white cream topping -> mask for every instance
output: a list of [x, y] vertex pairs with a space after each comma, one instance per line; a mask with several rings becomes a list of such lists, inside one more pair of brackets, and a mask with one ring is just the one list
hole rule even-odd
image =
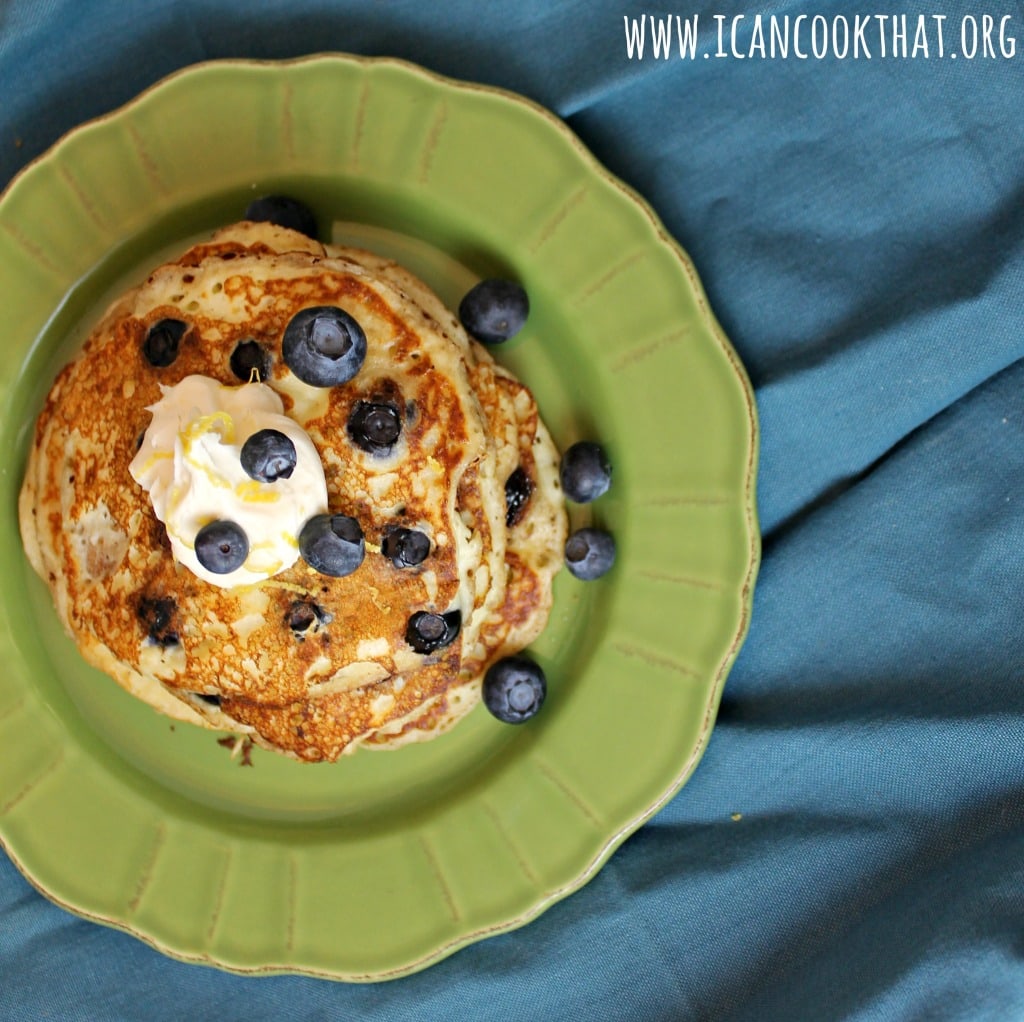
[[[284, 413], [281, 398], [262, 382], [229, 387], [202, 375], [190, 375], [173, 387], [161, 387], [162, 399], [148, 408], [153, 418], [129, 470], [132, 476], [148, 492], [156, 517], [165, 525], [175, 558], [200, 578], [224, 588], [263, 581], [293, 565], [299, 556], [298, 535], [306, 520], [328, 509], [324, 472], [318, 452], [304, 429]], [[264, 429], [276, 429], [290, 438], [296, 449], [296, 465], [290, 477], [266, 483], [251, 479], [242, 467], [239, 452], [250, 435]], [[200, 564], [193, 549], [196, 532], [212, 520], [230, 520], [243, 529], [249, 541], [249, 554], [243, 565], [229, 574], [214, 574]]]

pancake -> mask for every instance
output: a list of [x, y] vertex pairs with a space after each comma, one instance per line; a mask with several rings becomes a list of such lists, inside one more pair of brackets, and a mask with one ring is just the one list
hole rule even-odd
[[[496, 657], [526, 645], [544, 626], [550, 607], [550, 587], [565, 538], [565, 514], [558, 491], [558, 457], [527, 390], [473, 341], [427, 287], [399, 266], [364, 251], [326, 245], [272, 224], [243, 222], [224, 229], [153, 273], [111, 306], [75, 360], [60, 373], [39, 416], [18, 508], [28, 560], [50, 587], [58, 614], [85, 658], [156, 709], [180, 720], [249, 735], [260, 745], [303, 761], [331, 761], [362, 746], [389, 748], [442, 733], [475, 704], [483, 671]], [[134, 472], [165, 454], [152, 447], [158, 404], [197, 376], [228, 388], [241, 399], [266, 390], [308, 437], [322, 466], [327, 514], [349, 516], [360, 525], [367, 553], [357, 569], [341, 578], [315, 571], [302, 557], [266, 578], [240, 585], [216, 585], [187, 568]], [[330, 387], [301, 382], [282, 355], [282, 337], [296, 313], [315, 307], [343, 308], [366, 332], [366, 356], [354, 378]], [[366, 449], [352, 425], [366, 408], [385, 408], [399, 433], [393, 443]], [[437, 614], [458, 627], [446, 644], [420, 651], [409, 637], [412, 616]], [[396, 565], [383, 551], [399, 527], [429, 538], [429, 554], [421, 563]], [[151, 327], [169, 320], [185, 324], [171, 362], [155, 365], [145, 352]], [[518, 470], [530, 491], [512, 521], [506, 499], [506, 482]], [[245, 500], [277, 499], [257, 485]]]
[[489, 666], [501, 658], [519, 652], [541, 634], [551, 611], [553, 579], [562, 565], [561, 554], [567, 537], [567, 523], [558, 472], [559, 452], [544, 425], [532, 395], [510, 372], [494, 364], [487, 352], [475, 344], [478, 358], [491, 364], [503, 408], [510, 411], [514, 439], [502, 448], [505, 459], [505, 479], [518, 469], [531, 481], [531, 494], [517, 516], [507, 515], [505, 561], [506, 575], [500, 598], [488, 605], [473, 647], [464, 647], [459, 680], [409, 718], [365, 738], [366, 747], [387, 749], [434, 738], [450, 730], [480, 702], [480, 679]]

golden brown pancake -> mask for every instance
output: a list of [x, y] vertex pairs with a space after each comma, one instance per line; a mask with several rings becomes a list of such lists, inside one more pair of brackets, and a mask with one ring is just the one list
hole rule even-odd
[[[442, 732], [474, 704], [482, 673], [497, 656], [526, 645], [542, 628], [550, 608], [550, 580], [560, 561], [566, 523], [557, 481], [557, 457], [528, 392], [474, 342], [426, 286], [396, 265], [365, 252], [324, 245], [270, 224], [240, 223], [155, 270], [144, 283], [113, 304], [76, 359], [59, 374], [37, 422], [19, 508], [23, 540], [30, 561], [51, 589], [58, 614], [86, 658], [160, 711], [184, 720], [250, 735], [263, 746], [305, 761], [332, 760], [362, 744], [387, 748]], [[204, 581], [176, 560], [146, 492], [127, 471], [163, 390], [196, 373], [234, 387], [245, 387], [231, 356], [255, 340], [267, 362], [266, 384], [281, 396], [285, 412], [308, 432], [323, 465], [330, 511], [360, 522], [368, 551], [359, 569], [341, 579], [316, 572], [302, 560], [262, 582], [225, 589]], [[357, 376], [327, 389], [302, 383], [283, 361], [280, 339], [294, 313], [312, 306], [342, 307], [360, 323], [367, 337], [367, 356]], [[358, 402], [386, 403], [401, 413], [401, 437], [389, 453], [367, 452], [352, 442], [346, 427]], [[416, 652], [407, 639], [410, 616], [418, 612], [460, 615], [461, 629], [452, 643], [429, 653]], [[142, 354], [143, 339], [152, 324], [169, 317], [186, 322], [187, 330], [172, 364], [155, 368]], [[430, 554], [422, 564], [398, 568], [379, 549], [387, 529], [412, 527], [430, 537]], [[531, 496], [509, 524], [504, 484], [517, 468], [526, 474]]]
[[[531, 393], [507, 371], [491, 362], [503, 408], [510, 409], [513, 438], [503, 451], [512, 464], [504, 478], [520, 467], [530, 481], [532, 491], [520, 514], [506, 522], [505, 579], [500, 598], [487, 607], [474, 647], [468, 652], [464, 644], [459, 683], [450, 687], [397, 728], [393, 725], [363, 739], [370, 748], [390, 748], [435, 737], [449, 730], [476, 706], [480, 699], [480, 678], [489, 666], [502, 657], [521, 651], [541, 633], [550, 614], [552, 580], [561, 566], [561, 554], [566, 538], [567, 524], [558, 472], [559, 454], [540, 417]], [[490, 362], [490, 356], [476, 345], [478, 356]]]

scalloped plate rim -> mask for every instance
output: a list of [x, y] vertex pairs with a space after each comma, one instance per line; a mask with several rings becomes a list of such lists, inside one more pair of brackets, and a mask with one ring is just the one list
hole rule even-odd
[[757, 524], [755, 493], [759, 438], [756, 407], [751, 384], [739, 359], [713, 315], [693, 264], [642, 196], [606, 169], [561, 119], [541, 104], [507, 89], [455, 79], [399, 58], [366, 56], [336, 52], [323, 52], [284, 60], [233, 58], [208, 60], [183, 67], [159, 79], [119, 107], [76, 125], [19, 170], [0, 194], [0, 207], [42, 166], [57, 159], [66, 142], [91, 129], [127, 117], [140, 102], [171, 83], [207, 69], [232, 67], [281, 71], [313, 63], [338, 61], [365, 67], [394, 66], [406, 70], [440, 88], [484, 93], [532, 110], [570, 142], [591, 173], [618, 189], [625, 200], [642, 210], [655, 231], [658, 243], [671, 251], [692, 288], [706, 327], [729, 361], [742, 390], [748, 411], [750, 451], [742, 500], [747, 533], [746, 570], [739, 591], [739, 612], [736, 630], [712, 681], [707, 710], [697, 744], [658, 798], [610, 836], [570, 883], [541, 895], [528, 909], [500, 924], [467, 931], [418, 958], [393, 968], [362, 974], [339, 969], [324, 970], [294, 962], [241, 966], [208, 954], [177, 948], [123, 919], [108, 916], [60, 899], [35, 877], [30, 867], [18, 857], [6, 838], [0, 818], [0, 846], [31, 887], [62, 908], [78, 916], [125, 932], [172, 959], [186, 963], [203, 964], [241, 975], [301, 975], [354, 982], [370, 982], [407, 975], [420, 970], [485, 937], [510, 931], [530, 922], [556, 902], [580, 889], [596, 874], [621, 843], [668, 803], [691, 776], [707, 747], [724, 683], [748, 632], [752, 610], [753, 592], [760, 562], [760, 536]]

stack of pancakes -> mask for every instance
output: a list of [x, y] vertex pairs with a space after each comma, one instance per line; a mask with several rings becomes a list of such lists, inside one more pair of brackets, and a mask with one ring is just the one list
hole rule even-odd
[[[472, 339], [428, 287], [398, 265], [360, 250], [329, 246], [270, 223], [243, 222], [221, 231], [155, 272], [111, 307], [76, 359], [59, 373], [38, 420], [20, 500], [20, 524], [27, 557], [51, 589], [58, 613], [86, 659], [158, 710], [181, 720], [248, 735], [257, 743], [303, 761], [332, 761], [360, 746], [390, 748], [445, 732], [476, 704], [487, 665], [526, 646], [544, 627], [551, 605], [551, 580], [561, 564], [567, 524], [558, 479], [558, 456], [529, 391]], [[260, 379], [280, 394], [286, 412], [306, 430], [322, 459], [331, 512], [356, 518], [364, 533], [367, 555], [357, 570], [341, 579], [316, 572], [303, 561], [253, 585], [222, 588], [202, 580], [174, 560], [164, 527], [128, 469], [163, 391], [193, 373], [236, 387]], [[341, 307], [358, 321], [368, 338], [365, 363], [349, 383], [324, 388], [300, 382], [282, 359], [282, 334], [296, 312], [316, 305]], [[401, 415], [401, 438], [388, 453], [368, 452], [353, 442], [346, 427], [358, 402], [390, 405]], [[408, 642], [409, 619], [420, 611], [460, 622], [455, 640], [430, 652], [420, 653]], [[188, 325], [173, 363], [155, 368], [142, 352], [150, 326], [170, 317]], [[426, 534], [431, 552], [418, 565], [397, 567], [380, 549], [388, 531], [400, 526]]]

